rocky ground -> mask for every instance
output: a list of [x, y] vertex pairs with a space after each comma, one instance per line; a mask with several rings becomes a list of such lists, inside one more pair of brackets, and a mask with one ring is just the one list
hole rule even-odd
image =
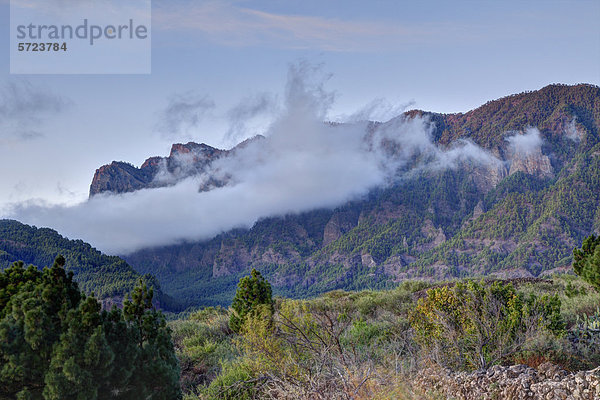
[[512, 400], [523, 399], [556, 400], [600, 400], [600, 367], [593, 370], [570, 373], [551, 363], [543, 363], [536, 369], [523, 365], [516, 365], [508, 367], [500, 366], [495, 366], [485, 371], [479, 371], [471, 373], [459, 372], [452, 372], [442, 369], [428, 369], [420, 372], [415, 381], [415, 385], [425, 391], [439, 393], [448, 399], [465, 400]]

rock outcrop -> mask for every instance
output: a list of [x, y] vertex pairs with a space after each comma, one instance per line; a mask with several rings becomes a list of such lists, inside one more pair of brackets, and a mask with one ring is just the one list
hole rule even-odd
[[148, 187], [153, 178], [153, 174], [149, 168], [137, 168], [129, 163], [113, 161], [112, 163], [101, 167], [96, 170], [94, 177], [90, 186], [90, 197], [103, 192], [110, 192], [119, 193], [130, 192]]
[[[186, 144], [174, 144], [168, 157], [150, 157], [138, 168], [128, 163], [115, 161], [96, 170], [90, 188], [90, 197], [103, 192], [122, 193], [148, 188], [164, 187], [175, 183], [182, 179], [205, 171], [212, 162], [221, 157], [228, 154], [228, 151], [215, 148], [208, 145], [190, 142]], [[219, 183], [211, 182], [214, 187]]]
[[544, 178], [553, 176], [553, 169], [551, 165], [549, 157], [539, 151], [531, 154], [518, 156], [514, 157], [510, 165], [509, 176], [518, 171], [521, 171], [525, 173], [538, 176]]
[[356, 226], [358, 222], [358, 215], [353, 212], [335, 212], [331, 218], [324, 228], [323, 239], [323, 246], [327, 245], [341, 237], [342, 235], [350, 230]]

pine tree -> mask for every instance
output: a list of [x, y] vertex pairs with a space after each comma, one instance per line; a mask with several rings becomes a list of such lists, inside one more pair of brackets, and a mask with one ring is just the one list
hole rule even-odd
[[59, 340], [66, 327], [66, 321], [69, 310], [78, 306], [81, 297], [72, 274], [64, 271], [64, 257], [58, 256], [51, 268], [45, 268], [41, 273], [30, 267], [25, 270], [22, 263], [17, 263], [3, 273], [0, 282], [4, 282], [3, 295], [8, 296], [5, 307], [0, 313], [0, 378], [0, 397], [5, 394], [19, 398], [41, 399], [44, 386], [45, 375], [49, 368], [54, 346]]
[[238, 284], [236, 293], [232, 303], [233, 312], [230, 317], [229, 326], [235, 332], [239, 332], [244, 323], [247, 316], [257, 311], [260, 306], [265, 305], [273, 313], [273, 305], [271, 285], [256, 269], [252, 269], [251, 275], [241, 278]]
[[129, 384], [133, 379], [133, 376], [136, 372], [136, 367], [140, 352], [137, 344], [132, 338], [133, 336], [132, 329], [124, 320], [122, 311], [115, 307], [110, 311], [103, 311], [102, 316], [103, 330], [106, 338], [113, 352], [114, 356], [113, 362], [111, 368], [111, 374], [102, 381], [98, 393], [98, 400], [110, 399], [131, 400], [138, 399], [135, 387]]
[[67, 318], [67, 330], [63, 333], [59, 342], [55, 348], [49, 370], [45, 377], [44, 398], [49, 400], [74, 399], [97, 399], [101, 382], [111, 374], [112, 365], [114, 354], [107, 341], [103, 330], [100, 312], [100, 305], [93, 297], [89, 297], [80, 303], [78, 308], [70, 311]]
[[24, 268], [23, 263], [16, 263], [6, 270], [0, 272], [0, 399], [56, 400], [102, 400], [106, 399], [135, 400], [141, 399], [166, 400], [180, 399], [179, 370], [169, 329], [162, 314], [152, 306], [153, 290], [142, 283], [135, 288], [131, 301], [126, 300], [123, 311], [116, 308], [109, 312], [102, 311], [97, 299], [81, 294], [72, 274], [64, 270], [64, 257], [58, 257], [52, 267], [40, 271], [32, 267]]
[[151, 398], [155, 400], [171, 400], [181, 398], [181, 393], [179, 383], [179, 366], [173, 350], [173, 344], [171, 338], [170, 331], [162, 314], [155, 309], [152, 303], [153, 290], [140, 280], [139, 284], [134, 289], [131, 295], [132, 299], [124, 301], [123, 313], [124, 319], [131, 328], [130, 332], [138, 348], [138, 356], [135, 365], [136, 369], [132, 377], [132, 385], [138, 398]]
[[596, 290], [600, 291], [600, 236], [592, 235], [586, 238], [585, 238], [580, 249], [576, 248], [573, 251], [573, 266], [575, 273], [583, 278], [587, 282], [596, 288]]

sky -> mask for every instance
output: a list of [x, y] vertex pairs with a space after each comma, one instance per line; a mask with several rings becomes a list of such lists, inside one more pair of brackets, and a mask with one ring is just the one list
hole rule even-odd
[[[446, 113], [465, 112], [490, 100], [523, 91], [535, 90], [551, 83], [600, 83], [600, 1], [306, 1], [206, 1], [156, 0], [152, 2], [152, 58], [150, 74], [42, 75], [10, 74], [9, 44], [10, 9], [8, 0], [0, 0], [0, 54], [0, 137], [0, 216], [6, 216], [13, 205], [42, 201], [50, 205], [75, 205], [85, 201], [95, 169], [116, 159], [139, 165], [150, 156], [167, 155], [172, 143], [194, 141], [226, 149], [247, 137], [267, 132], [285, 107], [290, 65], [312, 65], [330, 96], [322, 119], [341, 121], [361, 116], [385, 121], [408, 107]], [[71, 0], [48, 0], [61, 5]]]

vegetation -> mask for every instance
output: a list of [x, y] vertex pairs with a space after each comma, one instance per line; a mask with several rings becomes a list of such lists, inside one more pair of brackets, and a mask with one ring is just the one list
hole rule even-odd
[[229, 327], [235, 332], [239, 332], [242, 327], [248, 318], [263, 313], [273, 313], [273, 304], [271, 288], [270, 284], [262, 276], [257, 270], [253, 269], [250, 276], [246, 276], [240, 280], [236, 293], [232, 303], [232, 313], [229, 322]]
[[595, 329], [600, 317], [596, 308], [600, 297], [586, 281], [574, 276], [557, 276], [551, 279], [525, 279], [508, 282], [495, 280], [481, 281], [466, 280], [436, 284], [408, 280], [392, 290], [351, 292], [333, 291], [311, 300], [275, 299], [272, 312], [264, 308], [248, 315], [238, 333], [228, 329], [228, 319], [233, 311], [220, 308], [206, 308], [171, 322], [182, 368], [184, 396], [185, 400], [274, 398], [281, 399], [435, 399], [435, 394], [422, 392], [412, 384], [415, 373], [432, 364], [459, 370], [473, 370], [494, 365], [524, 363], [535, 367], [548, 360], [570, 370], [591, 369], [600, 364], [600, 337]]
[[13, 220], [0, 220], [0, 271], [11, 266], [13, 262], [19, 261], [39, 267], [50, 265], [58, 254], [62, 255], [66, 261], [65, 268], [74, 274], [74, 280], [78, 283], [78, 287], [86, 294], [94, 294], [98, 299], [119, 298], [132, 291], [136, 284], [141, 278], [148, 286], [155, 288], [155, 299], [163, 309], [176, 310], [179, 306], [173, 299], [163, 293], [157, 280], [152, 275], [148, 274], [142, 276], [121, 258], [114, 256], [107, 256], [81, 240], [68, 240], [52, 229], [29, 226]]
[[[350, 292], [335, 290], [310, 300], [272, 298], [270, 283], [256, 270], [241, 279], [230, 309], [210, 307], [183, 314], [168, 324], [152, 304], [153, 289], [141, 281], [124, 301], [122, 310], [103, 311], [94, 297], [80, 293], [72, 271], [65, 271], [65, 258], [59, 257], [51, 268], [41, 270], [17, 262], [0, 274], [0, 398], [60, 399], [153, 398], [196, 400], [201, 399], [310, 399], [432, 399], [436, 394], [422, 392], [413, 384], [415, 375], [428, 366], [437, 365], [456, 370], [472, 371], [498, 364], [524, 363], [535, 367], [548, 360], [570, 370], [590, 369], [600, 365], [600, 310], [600, 295], [593, 280], [571, 275], [556, 276], [551, 279], [483, 280], [461, 280], [435, 284], [409, 280], [390, 290]], [[584, 267], [597, 250], [595, 235], [585, 240], [574, 259]]]
[[0, 274], [0, 399], [135, 399], [146, 398], [170, 400], [180, 398], [179, 370], [169, 330], [161, 313], [152, 306], [153, 291], [141, 281], [134, 289], [131, 300], [125, 301], [123, 310], [102, 311], [97, 300], [80, 292], [72, 271], [64, 270], [65, 258], [59, 255], [51, 267], [41, 271], [32, 266], [25, 268], [23, 262], [17, 262]]
[[516, 291], [511, 284], [505, 284], [498, 281], [486, 286], [484, 282], [467, 281], [458, 283], [452, 287], [444, 286], [427, 291], [427, 296], [419, 300], [415, 309], [411, 316], [411, 324], [415, 331], [417, 341], [440, 363], [454, 369], [484, 369], [503, 360], [523, 349], [523, 345], [534, 336], [545, 330], [559, 336], [564, 328], [560, 313], [560, 299], [556, 296], [550, 297], [545, 295], [540, 297], [533, 294], [526, 296]]
[[[505, 131], [520, 130], [527, 126], [537, 126], [541, 131], [554, 129], [557, 122], [570, 122], [569, 118], [574, 114], [578, 115], [577, 122], [596, 135], [585, 138], [589, 145], [598, 143], [598, 130], [600, 118], [600, 107], [596, 101], [600, 94], [600, 88], [594, 85], [582, 84], [573, 86], [557, 84], [553, 84], [536, 91], [530, 91], [512, 95], [496, 100], [490, 101], [478, 108], [466, 113], [455, 114], [435, 119], [437, 128], [434, 134], [443, 143], [447, 143], [462, 137], [469, 137], [477, 143], [488, 148], [499, 147], [503, 145]], [[556, 136], [561, 135], [557, 131]]]
[[600, 236], [591, 235], [584, 240], [581, 249], [577, 248], [573, 250], [573, 258], [574, 256], [573, 266], [575, 273], [583, 278], [587, 282], [600, 291]]

